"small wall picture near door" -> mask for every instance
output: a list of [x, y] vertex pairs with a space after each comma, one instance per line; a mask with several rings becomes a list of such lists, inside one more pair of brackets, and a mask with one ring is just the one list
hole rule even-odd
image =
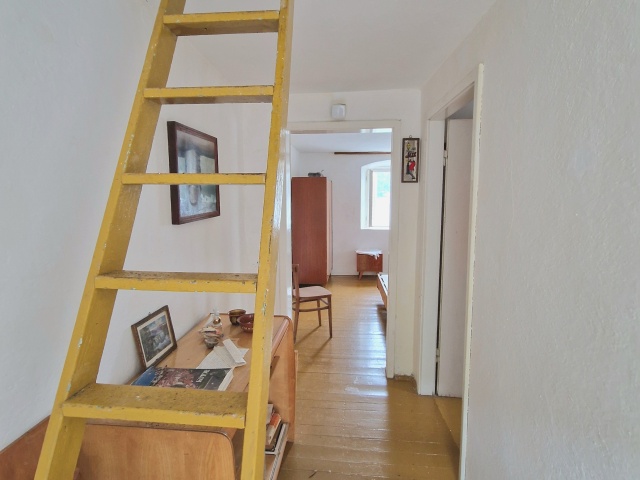
[[418, 183], [419, 163], [419, 147], [420, 139], [418, 138], [408, 137], [410, 138], [403, 138], [402, 171], [401, 179], [402, 183]]

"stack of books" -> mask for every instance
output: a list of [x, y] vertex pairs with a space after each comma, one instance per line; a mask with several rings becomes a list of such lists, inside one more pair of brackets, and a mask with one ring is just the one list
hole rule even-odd
[[265, 453], [269, 455], [274, 455], [281, 450], [282, 445], [287, 436], [288, 424], [282, 421], [282, 416], [274, 409], [272, 403], [268, 405], [267, 420], [265, 449]]

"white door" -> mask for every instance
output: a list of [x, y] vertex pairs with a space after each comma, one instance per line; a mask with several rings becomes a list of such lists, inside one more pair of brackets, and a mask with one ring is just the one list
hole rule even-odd
[[448, 154], [445, 167], [443, 218], [440, 310], [439, 325], [439, 358], [437, 374], [437, 394], [441, 396], [463, 397], [465, 311], [468, 253], [472, 135], [472, 120], [447, 120], [447, 148]]

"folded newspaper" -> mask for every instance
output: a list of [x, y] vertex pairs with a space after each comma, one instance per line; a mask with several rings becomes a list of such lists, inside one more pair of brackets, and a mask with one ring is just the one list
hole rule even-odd
[[[242, 358], [250, 349], [236, 347], [231, 340], [225, 340], [223, 344], [215, 346], [212, 350], [203, 360], [198, 366], [199, 369], [209, 369], [232, 368], [246, 364], [246, 363]], [[235, 349], [232, 355], [229, 351], [229, 349]], [[234, 355], [238, 358], [238, 363], [234, 359]]]

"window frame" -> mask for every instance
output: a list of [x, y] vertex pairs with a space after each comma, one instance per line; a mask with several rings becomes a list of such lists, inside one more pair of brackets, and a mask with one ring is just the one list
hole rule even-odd
[[[391, 160], [389, 159], [366, 164], [361, 167], [361, 197], [360, 220], [360, 226], [361, 230], [390, 230], [390, 218], [387, 226], [374, 226], [371, 224], [372, 220], [373, 206], [373, 182], [374, 172], [387, 173], [391, 176]], [[389, 197], [389, 203], [391, 201]]]

